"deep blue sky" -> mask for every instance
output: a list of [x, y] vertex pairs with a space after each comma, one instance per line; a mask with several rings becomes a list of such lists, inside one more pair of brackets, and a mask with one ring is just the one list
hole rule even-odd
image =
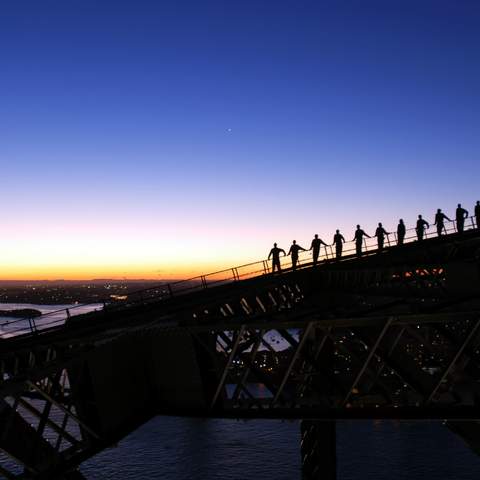
[[109, 265], [124, 273], [147, 276], [159, 271], [170, 272], [179, 261], [206, 267], [262, 258], [275, 239], [285, 246], [294, 238], [307, 245], [314, 232], [329, 238], [337, 226], [350, 238], [358, 221], [369, 231], [380, 220], [391, 230], [401, 216], [411, 225], [418, 212], [430, 218], [438, 206], [451, 215], [458, 200], [470, 209], [480, 196], [480, 3], [476, 1], [215, 1], [15, 1], [0, 6], [0, 142], [2, 223], [9, 233], [0, 244], [9, 259], [0, 277], [11, 276], [20, 263], [26, 275], [31, 267], [61, 275], [67, 265], [89, 265], [93, 276], [96, 264], [103, 274]]

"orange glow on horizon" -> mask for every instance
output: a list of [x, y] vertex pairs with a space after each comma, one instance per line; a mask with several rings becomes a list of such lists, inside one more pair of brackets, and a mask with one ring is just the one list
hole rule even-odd
[[156, 271], [152, 271], [152, 266], [140, 265], [116, 265], [83, 265], [65, 266], [65, 267], [46, 265], [37, 265], [32, 267], [24, 266], [18, 266], [7, 269], [1, 268], [0, 281], [21, 280], [44, 280], [48, 281], [57, 280], [86, 280], [101, 279], [124, 280], [175, 280], [186, 279], [230, 268], [235, 263], [232, 259], [231, 265], [214, 264], [182, 265], [160, 268]]
[[246, 257], [229, 259], [222, 259], [222, 263], [210, 261], [191, 262], [185, 261], [174, 261], [170, 263], [162, 262], [157, 262], [138, 264], [63, 264], [19, 264], [0, 267], [0, 281], [24, 280], [29, 281], [43, 280], [47, 281], [60, 280], [88, 280], [101, 279], [124, 280], [180, 280], [192, 278], [198, 276], [230, 269], [235, 266], [252, 263], [261, 260]]
[[256, 245], [232, 245], [231, 239], [224, 239], [212, 235], [212, 241], [206, 236], [192, 241], [192, 236], [176, 238], [157, 235], [146, 239], [144, 235], [134, 236], [134, 231], [129, 237], [109, 238], [88, 237], [85, 233], [80, 237], [66, 236], [62, 238], [41, 237], [29, 242], [24, 238], [17, 241], [10, 239], [5, 242], [0, 267], [0, 280], [89, 280], [93, 279], [164, 280], [186, 279], [256, 261], [265, 256], [264, 247]]
[[[141, 223], [121, 230], [109, 230], [97, 224], [87, 229], [41, 230], [36, 234], [15, 231], [10, 237], [4, 238], [0, 258], [0, 280], [20, 280], [33, 281], [110, 279], [115, 280], [182, 280], [264, 260], [275, 242], [287, 251], [294, 237], [300, 245], [308, 249], [314, 233], [319, 232], [321, 238], [330, 241], [331, 233], [323, 234], [320, 229], [313, 229], [309, 225], [285, 225], [280, 222], [278, 228], [269, 225], [253, 228], [239, 224], [235, 229], [228, 225], [200, 229], [188, 228], [178, 225], [175, 230], [148, 230], [147, 226]], [[325, 222], [324, 231], [331, 232], [336, 225], [329, 225]]]

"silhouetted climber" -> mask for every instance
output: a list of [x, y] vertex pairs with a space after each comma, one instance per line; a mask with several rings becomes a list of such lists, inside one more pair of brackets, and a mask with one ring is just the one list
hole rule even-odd
[[423, 240], [424, 234], [426, 228], [429, 228], [430, 225], [422, 218], [422, 215], [418, 215], [418, 219], [416, 224], [416, 228], [417, 238], [419, 241]]
[[477, 229], [480, 229], [480, 201], [477, 201], [475, 206], [475, 210], [476, 224]]
[[452, 221], [440, 210], [442, 209], [437, 209], [437, 212], [435, 216], [435, 221], [434, 225], [438, 226], [437, 227], [437, 232], [438, 236], [442, 236], [442, 232], [445, 228], [445, 233], [447, 232], [446, 231], [444, 223], [445, 220]]
[[326, 247], [328, 245], [319, 238], [318, 239], [318, 234], [315, 234], [313, 241], [312, 239], [310, 250], [313, 250], [313, 264], [316, 265], [318, 261], [318, 258], [320, 253], [320, 249], [322, 244]]
[[296, 245], [296, 240], [293, 240], [293, 242], [291, 246], [287, 255], [291, 255], [292, 265], [292, 270], [295, 270], [297, 265], [298, 259], [299, 251], [305, 251], [305, 249], [297, 244]]
[[345, 241], [345, 239], [338, 229], [337, 229], [335, 234], [333, 238], [333, 244], [335, 244], [336, 250], [336, 258], [338, 259], [341, 257], [343, 248], [343, 244]]
[[376, 238], [377, 236], [378, 251], [382, 251], [384, 246], [384, 242], [385, 236], [387, 236], [390, 234], [383, 228], [382, 223], [379, 223], [374, 235]]
[[357, 228], [355, 232], [354, 238], [356, 245], [356, 255], [361, 257], [362, 253], [362, 247], [363, 237], [365, 236], [369, 238], [371, 238], [370, 236], [363, 231], [360, 227], [360, 225], [357, 225]]
[[463, 208], [462, 207], [460, 203], [459, 203], [456, 210], [456, 216], [457, 232], [462, 233], [464, 229], [464, 223], [466, 218], [468, 218], [468, 211]]
[[397, 228], [397, 243], [398, 245], [402, 245], [404, 242], [405, 235], [406, 233], [406, 228], [403, 219], [400, 219]]
[[276, 272], [275, 271], [275, 267], [279, 272], [281, 271], [280, 258], [280, 252], [283, 252], [284, 256], [286, 255], [285, 251], [282, 249], [277, 247], [277, 243], [274, 243], [274, 247], [271, 250], [268, 257], [269, 260], [271, 256], [272, 258], [272, 273]]

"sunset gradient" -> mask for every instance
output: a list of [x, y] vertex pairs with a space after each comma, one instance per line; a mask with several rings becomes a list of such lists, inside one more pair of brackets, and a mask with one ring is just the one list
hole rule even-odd
[[380, 220], [390, 232], [401, 216], [410, 227], [420, 212], [430, 221], [439, 206], [452, 218], [458, 201], [471, 211], [479, 198], [480, 162], [480, 4], [469, 1], [316, 2], [312, 1], [175, 2], [86, 0], [69, 2], [51, 1], [4, 2], [0, 10], [0, 43], [2, 51], [0, 78], [0, 130], [1, 200], [0, 279], [183, 278], [265, 258], [274, 241], [287, 250], [293, 238], [307, 249], [315, 233], [331, 244], [336, 227], [351, 241], [357, 222], [370, 234]]

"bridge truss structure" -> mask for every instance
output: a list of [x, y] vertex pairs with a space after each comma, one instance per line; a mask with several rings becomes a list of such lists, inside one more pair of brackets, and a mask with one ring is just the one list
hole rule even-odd
[[305, 478], [335, 479], [335, 421], [341, 419], [439, 419], [480, 454], [480, 230], [472, 230], [386, 248], [381, 252], [371, 249], [362, 257], [347, 255], [340, 261], [326, 257], [317, 265], [304, 261], [297, 270], [287, 268], [280, 274], [270, 274], [265, 267], [255, 274], [242, 276], [234, 268], [228, 282], [218, 276], [216, 285], [201, 278], [182, 291], [164, 285], [141, 292], [119, 303], [107, 304], [100, 310], [75, 316], [68, 312], [63, 322], [18, 323], [17, 333], [0, 339], [0, 474], [7, 478], [82, 478], [76, 469], [86, 459], [111, 446], [156, 415], [170, 415], [248, 419], [302, 419], [302, 463]]

